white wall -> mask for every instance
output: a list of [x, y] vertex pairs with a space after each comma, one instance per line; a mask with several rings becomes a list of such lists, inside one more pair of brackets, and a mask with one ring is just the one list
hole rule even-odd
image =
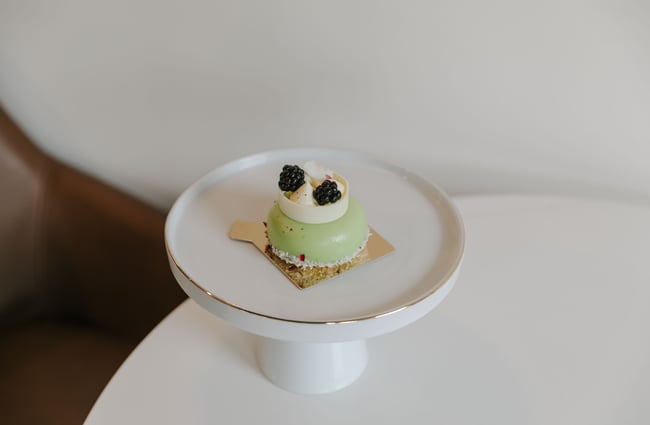
[[152, 0], [3, 0], [0, 4], [0, 101], [42, 147], [63, 159], [164, 208], [192, 180], [225, 161], [262, 150], [303, 145], [341, 147], [369, 151], [420, 172], [455, 194], [511, 191], [573, 193], [650, 201], [650, 2], [642, 0], [580, 1], [495, 1], [225, 0], [156, 1]]

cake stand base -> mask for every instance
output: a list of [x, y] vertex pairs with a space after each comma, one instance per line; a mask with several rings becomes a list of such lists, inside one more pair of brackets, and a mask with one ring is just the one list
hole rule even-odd
[[291, 392], [302, 394], [321, 394], [337, 391], [351, 384], [358, 379], [366, 368], [368, 356], [366, 341], [362, 340], [345, 342], [321, 343], [286, 341], [263, 337], [259, 337], [256, 355], [259, 366], [266, 377], [277, 386]]

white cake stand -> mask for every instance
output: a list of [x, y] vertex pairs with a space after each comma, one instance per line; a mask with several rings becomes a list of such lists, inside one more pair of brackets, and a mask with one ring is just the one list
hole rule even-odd
[[[357, 153], [316, 149], [291, 149], [258, 154], [229, 163], [207, 174], [182, 193], [168, 215], [165, 231], [167, 250], [172, 270], [181, 287], [196, 302], [210, 312], [240, 329], [261, 336], [256, 356], [261, 370], [276, 385], [292, 392], [310, 394], [333, 392], [353, 383], [362, 373], [367, 363], [366, 339], [396, 330], [420, 318], [441, 302], [453, 287], [460, 269], [464, 251], [464, 228], [458, 212], [445, 194], [434, 185], [408, 171]], [[298, 289], [251, 244], [229, 239], [227, 235], [232, 223], [238, 220], [264, 221], [277, 193], [277, 178], [283, 164], [302, 164], [311, 158], [327, 166], [349, 179], [352, 195], [360, 201], [366, 211], [370, 225], [395, 247], [395, 251], [386, 256], [305, 290]]]

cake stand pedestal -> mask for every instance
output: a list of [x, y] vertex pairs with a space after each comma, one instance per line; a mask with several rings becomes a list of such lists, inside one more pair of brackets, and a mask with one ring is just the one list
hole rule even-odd
[[277, 340], [269, 338], [261, 337], [256, 355], [259, 366], [266, 377], [277, 386], [296, 393], [313, 394], [332, 392], [343, 388], [354, 382], [365, 370], [368, 360], [368, 353], [366, 340], [344, 342], [322, 343]]
[[[260, 368], [266, 377], [277, 386], [296, 393], [315, 394], [336, 391], [354, 382], [364, 372], [368, 357], [366, 339], [396, 330], [413, 322], [429, 312], [446, 297], [458, 277], [464, 252], [464, 229], [458, 212], [446, 195], [434, 185], [408, 171], [360, 154], [322, 149], [292, 149], [263, 153], [231, 162], [207, 174], [182, 193], [168, 215], [165, 230], [166, 245], [172, 271], [183, 290], [196, 302], [208, 311], [242, 330], [260, 336], [256, 354]], [[227, 236], [231, 224], [237, 220], [262, 221], [273, 204], [277, 177], [284, 163], [301, 164], [312, 159], [333, 168], [351, 183], [351, 192], [365, 208], [370, 225], [396, 247], [393, 253], [305, 290], [299, 290], [252, 245], [231, 240]]]

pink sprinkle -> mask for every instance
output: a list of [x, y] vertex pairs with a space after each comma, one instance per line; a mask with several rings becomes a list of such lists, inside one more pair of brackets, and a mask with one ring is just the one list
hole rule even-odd
[[301, 254], [300, 257], [299, 256], [301, 262], [303, 262], [305, 259], [305, 255], [303, 254]]
[[326, 174], [325, 176], [327, 180], [332, 180], [332, 176]]

